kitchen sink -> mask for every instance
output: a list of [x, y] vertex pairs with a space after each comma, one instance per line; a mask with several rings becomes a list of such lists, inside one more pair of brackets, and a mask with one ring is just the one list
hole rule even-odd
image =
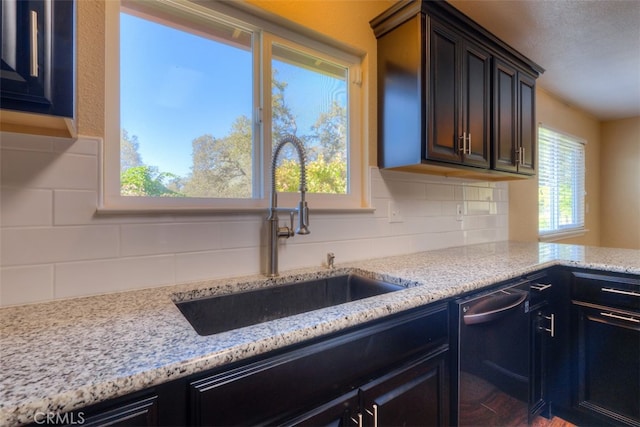
[[404, 287], [352, 274], [294, 283], [248, 291], [178, 302], [177, 306], [199, 335], [210, 335], [314, 310], [403, 289]]

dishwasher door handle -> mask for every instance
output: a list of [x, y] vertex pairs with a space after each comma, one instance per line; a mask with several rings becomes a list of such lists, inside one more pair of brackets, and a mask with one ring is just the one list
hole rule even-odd
[[527, 298], [528, 294], [524, 292], [520, 293], [506, 294], [498, 294], [476, 304], [470, 307], [463, 316], [464, 325], [472, 325], [486, 323], [500, 317], [507, 312], [517, 307]]

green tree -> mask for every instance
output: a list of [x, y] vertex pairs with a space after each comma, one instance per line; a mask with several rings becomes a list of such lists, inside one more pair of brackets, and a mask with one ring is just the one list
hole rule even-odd
[[[347, 186], [347, 176], [346, 163], [342, 160], [336, 158], [327, 163], [322, 156], [318, 159], [308, 163], [306, 168], [307, 182], [307, 191], [314, 193], [346, 194]], [[300, 168], [297, 160], [285, 160], [276, 168], [276, 174], [277, 190], [283, 192], [295, 192], [299, 191], [300, 181]]]
[[241, 116], [233, 123], [231, 132], [228, 136], [221, 138], [216, 138], [209, 134], [203, 135], [193, 140], [192, 145], [192, 150], [193, 161], [191, 177], [184, 185], [185, 194], [193, 197], [246, 198], [252, 196], [252, 143], [251, 120], [245, 116]]
[[338, 102], [334, 101], [329, 111], [325, 113], [321, 113], [312, 128], [314, 141], [315, 139], [321, 148], [320, 154], [326, 159], [338, 159], [342, 161], [346, 161], [347, 137], [347, 114], [346, 107], [340, 105]]
[[144, 165], [131, 167], [121, 173], [121, 195], [126, 196], [133, 196], [178, 197], [182, 195], [167, 188], [164, 181], [167, 179], [173, 179], [177, 177], [174, 174], [159, 172], [156, 167], [145, 166]]
[[133, 167], [142, 166], [143, 164], [141, 156], [139, 153], [139, 146], [138, 137], [134, 135], [130, 137], [126, 129], [121, 129], [120, 150], [120, 167], [121, 173]]
[[272, 139], [275, 143], [287, 135], [296, 135], [297, 131], [297, 126], [295, 117], [285, 102], [285, 91], [287, 86], [287, 82], [278, 81], [276, 77], [275, 71], [272, 80]]

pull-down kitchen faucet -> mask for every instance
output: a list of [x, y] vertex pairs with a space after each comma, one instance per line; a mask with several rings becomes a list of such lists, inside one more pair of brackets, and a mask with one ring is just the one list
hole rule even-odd
[[[267, 276], [274, 277], [278, 275], [278, 244], [279, 238], [289, 238], [296, 234], [305, 235], [310, 233], [308, 226], [309, 222], [308, 215], [308, 207], [305, 199], [306, 189], [306, 156], [304, 147], [301, 141], [293, 135], [288, 135], [278, 142], [274, 150], [271, 165], [271, 199], [270, 203], [269, 214], [266, 220], [268, 223], [268, 253]], [[283, 147], [286, 143], [291, 143], [298, 153], [300, 166], [300, 201], [297, 208], [277, 208], [276, 176], [275, 172], [277, 159]], [[278, 212], [289, 212], [291, 222], [290, 226], [279, 227], [279, 221]], [[297, 212], [299, 221], [298, 227], [294, 232], [293, 228], [294, 216]]]

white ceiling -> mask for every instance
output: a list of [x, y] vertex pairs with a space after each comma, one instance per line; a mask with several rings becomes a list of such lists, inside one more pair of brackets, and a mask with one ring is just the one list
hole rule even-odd
[[640, 116], [640, 0], [448, 0], [452, 5], [535, 62], [547, 71], [536, 81], [540, 87], [603, 121]]

